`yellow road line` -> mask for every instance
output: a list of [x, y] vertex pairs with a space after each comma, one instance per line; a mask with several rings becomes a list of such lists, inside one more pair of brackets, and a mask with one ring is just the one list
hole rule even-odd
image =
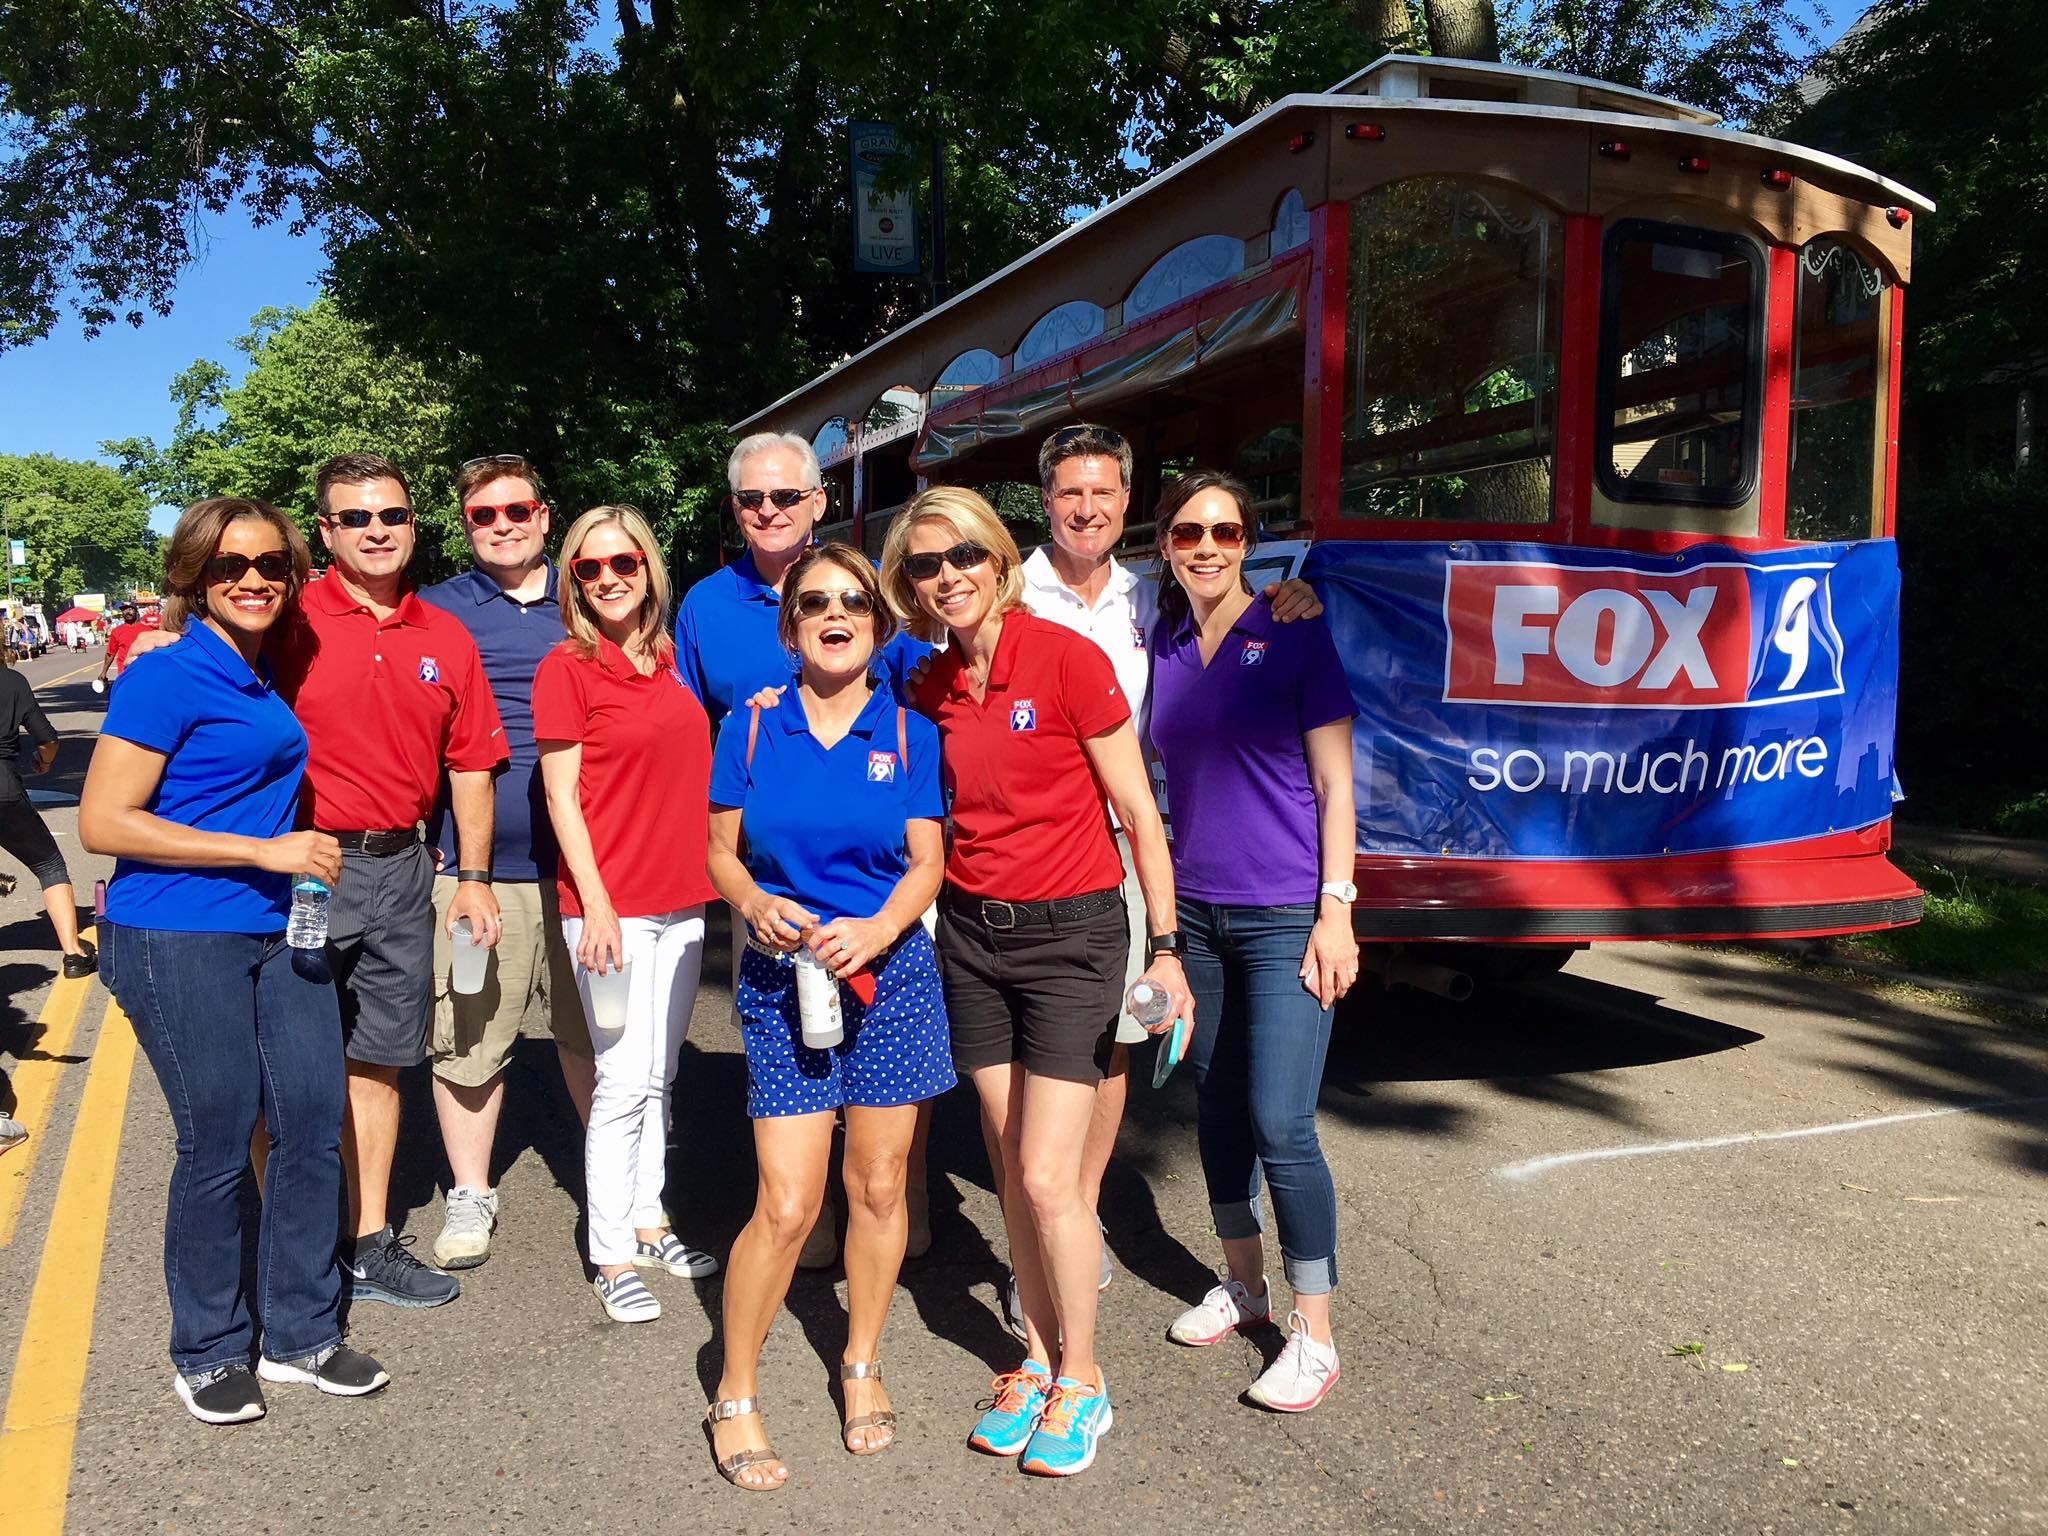
[[[47, 1132], [57, 1087], [68, 1063], [62, 1059], [68, 1051], [83, 1000], [94, 985], [92, 978], [65, 978], [60, 975], [48, 992], [38, 1020], [39, 1028], [31, 1054], [18, 1063], [10, 1076], [16, 1102], [14, 1117], [30, 1129], [30, 1139], [0, 1160], [0, 1248], [10, 1244], [31, 1181], [38, 1149]], [[95, 931], [87, 929], [84, 936], [91, 938]]]
[[0, 1489], [5, 1489], [8, 1536], [58, 1536], [63, 1527], [78, 1416], [93, 1324], [110, 1203], [137, 1044], [131, 1025], [110, 999], [94, 1053], [16, 1357], [4, 1418], [0, 1418]]

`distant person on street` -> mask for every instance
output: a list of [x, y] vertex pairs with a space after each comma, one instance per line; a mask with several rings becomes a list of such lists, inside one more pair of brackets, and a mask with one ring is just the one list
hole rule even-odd
[[694, 1278], [716, 1271], [716, 1259], [681, 1242], [669, 1228], [663, 1202], [673, 1081], [701, 974], [705, 903], [716, 895], [705, 869], [711, 742], [704, 709], [678, 673], [669, 632], [668, 579], [652, 531], [636, 509], [606, 506], [584, 512], [563, 539], [559, 585], [562, 622], [569, 636], [540, 663], [533, 684], [533, 726], [558, 857], [558, 892], [565, 938], [573, 954], [597, 1065], [586, 1137], [586, 1224], [595, 1291], [606, 1314], [619, 1323], [658, 1319], [662, 1305], [635, 1272], [642, 1266]]
[[[299, 608], [269, 647], [279, 689], [308, 735], [305, 808], [313, 826], [336, 837], [342, 851], [341, 877], [330, 902], [327, 958], [339, 996], [349, 1088], [342, 1142], [349, 1183], [347, 1262], [354, 1299], [408, 1307], [438, 1306], [460, 1294], [458, 1280], [415, 1259], [389, 1220], [388, 1200], [400, 1119], [399, 1071], [424, 1062], [433, 979], [433, 859], [419, 835], [446, 773], [455, 824], [459, 869], [485, 870], [491, 854], [494, 770], [504, 759], [502, 728], [471, 637], [460, 623], [418, 597], [403, 578], [416, 541], [408, 482], [394, 464], [378, 455], [352, 452], [327, 461], [315, 475], [319, 534], [334, 560], [326, 576], [308, 584]], [[499, 920], [491, 886], [480, 880], [460, 880], [446, 922], [468, 919], [488, 947], [497, 943]]]
[[[955, 1084], [936, 954], [920, 918], [938, 891], [944, 859], [938, 735], [929, 721], [906, 710], [869, 667], [895, 630], [871, 562], [853, 546], [830, 542], [805, 553], [787, 575], [778, 631], [785, 651], [798, 657], [797, 684], [772, 708], [729, 714], [718, 740], [711, 783], [710, 877], [749, 925], [738, 993], [759, 1184], [754, 1214], [733, 1245], [723, 1288], [724, 1367], [709, 1414], [718, 1471], [749, 1491], [780, 1487], [789, 1473], [767, 1440], [757, 1399], [759, 1354], [825, 1196], [836, 1112], [845, 1112], [847, 1337], [839, 1370], [844, 1402], [842, 1441], [853, 1454], [874, 1454], [894, 1443], [895, 1417], [882, 1381], [878, 1346], [909, 1236], [904, 1182], [919, 1106]], [[804, 947], [832, 972], [844, 1039], [834, 1045], [806, 1043], [796, 951]]]
[[1182, 1345], [1208, 1346], [1274, 1316], [1264, 1265], [1259, 1187], [1269, 1190], [1292, 1301], [1286, 1346], [1245, 1393], [1254, 1403], [1279, 1412], [1302, 1412], [1321, 1402], [1340, 1376], [1329, 1305], [1336, 1277], [1337, 1200], [1315, 1121], [1335, 1002], [1349, 991], [1360, 969], [1352, 916], [1355, 838], [1350, 685], [1328, 627], [1320, 622], [1283, 626], [1255, 599], [1243, 571], [1257, 534], [1250, 489], [1232, 476], [1198, 470], [1169, 485], [1158, 510], [1159, 628], [1153, 639], [1151, 737], [1163, 765], [1174, 824], [1173, 861], [1184, 962], [1199, 1008], [1186, 1056], [1198, 1084], [1198, 1140], [1213, 1221], [1228, 1267], [1228, 1278], [1170, 1324], [1169, 1335]]
[[[485, 1263], [500, 1209], [489, 1168], [505, 1090], [504, 1070], [523, 1031], [545, 1027], [555, 1043], [564, 1081], [580, 1120], [587, 1122], [596, 1069], [555, 891], [556, 857], [532, 726], [532, 684], [541, 660], [563, 640], [557, 575], [545, 549], [551, 514], [533, 467], [520, 455], [478, 457], [461, 466], [455, 489], [474, 563], [469, 571], [420, 591], [421, 598], [461, 620], [475, 641], [505, 734], [509, 766], [494, 778], [495, 804], [490, 865], [481, 871], [460, 869], [446, 791], [437, 802], [427, 835], [438, 853], [431, 1050], [433, 1093], [452, 1181], [433, 1255], [437, 1265], [460, 1270]], [[488, 880], [497, 899], [502, 927], [482, 992], [466, 995], [453, 991], [448, 917], [465, 878]]]
[[[60, 740], [36, 699], [32, 687], [0, 651], [0, 848], [22, 863], [39, 882], [42, 901], [62, 953], [62, 974], [75, 979], [95, 973], [96, 947], [79, 936], [75, 892], [63, 856], [29, 795], [21, 774], [19, 743], [24, 730], [35, 745], [27, 767], [34, 773], [46, 773], [56, 759]], [[0, 896], [11, 896], [19, 884], [17, 875], [0, 872]]]
[[136, 639], [150, 628], [141, 623], [140, 609], [134, 602], [126, 602], [121, 605], [119, 612], [120, 622], [107, 633], [106, 644], [101, 667], [95, 681], [103, 685], [119, 676], [126, 664], [129, 653]]
[[[79, 834], [88, 849], [117, 857], [104, 917], [108, 980], [162, 1086], [178, 1133], [164, 1242], [176, 1395], [194, 1417], [215, 1425], [263, 1416], [262, 1381], [307, 1383], [330, 1395], [367, 1395], [390, 1379], [378, 1362], [343, 1342], [334, 1219], [343, 1184], [339, 1135], [346, 1085], [335, 991], [298, 973], [284, 938], [293, 879], [306, 872], [333, 883], [342, 860], [335, 838], [296, 826], [307, 736], [272, 686], [268, 650], [299, 600], [311, 561], [293, 522], [265, 502], [220, 497], [187, 508], [166, 548], [167, 629], [185, 640], [137, 659], [110, 703], [80, 801]], [[252, 1290], [243, 1287], [242, 1187], [254, 1128], [267, 1125], [269, 1144]], [[250, 1370], [259, 1327], [263, 1353]]]

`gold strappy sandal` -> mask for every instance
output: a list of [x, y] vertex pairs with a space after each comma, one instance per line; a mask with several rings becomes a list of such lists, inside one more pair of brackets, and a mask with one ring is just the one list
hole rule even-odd
[[[847, 1450], [854, 1455], [872, 1455], [887, 1450], [894, 1444], [897, 1416], [893, 1410], [884, 1410], [844, 1421], [842, 1428], [842, 1438]], [[880, 1382], [883, 1373], [879, 1361], [843, 1363], [839, 1372], [841, 1383], [864, 1379]], [[885, 1430], [889, 1436], [880, 1443], [860, 1448], [853, 1445], [850, 1436], [863, 1430]]]
[[718, 1458], [714, 1433], [716, 1423], [759, 1411], [758, 1401], [752, 1397], [715, 1401], [707, 1406], [704, 1422], [716, 1469], [725, 1480], [744, 1491], [773, 1491], [784, 1486], [788, 1479], [787, 1466], [782, 1479], [761, 1483], [742, 1481], [740, 1474], [750, 1467], [771, 1462], [781, 1463], [782, 1459], [771, 1445], [742, 1450], [722, 1459]]

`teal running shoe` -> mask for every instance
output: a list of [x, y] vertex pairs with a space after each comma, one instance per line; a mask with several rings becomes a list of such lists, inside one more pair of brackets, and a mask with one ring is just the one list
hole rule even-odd
[[1064, 1376], [1055, 1381], [1036, 1431], [1031, 1436], [1019, 1464], [1023, 1472], [1044, 1476], [1069, 1476], [1086, 1470], [1093, 1463], [1099, 1438], [1113, 1426], [1113, 1416], [1105, 1378], [1093, 1389]]
[[997, 1456], [1014, 1456], [1032, 1439], [1054, 1385], [1047, 1365], [1027, 1358], [1018, 1369], [998, 1376], [990, 1383], [994, 1399], [969, 1436], [969, 1444], [980, 1451]]

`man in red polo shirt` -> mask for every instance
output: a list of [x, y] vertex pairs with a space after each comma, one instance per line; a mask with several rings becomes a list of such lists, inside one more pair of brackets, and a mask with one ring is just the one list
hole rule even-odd
[[312, 826], [336, 834], [343, 846], [343, 870], [331, 902], [328, 955], [340, 993], [349, 1084], [343, 1135], [355, 1248], [344, 1251], [355, 1298], [406, 1306], [438, 1305], [460, 1293], [456, 1279], [419, 1262], [400, 1244], [387, 1217], [387, 1197], [399, 1126], [398, 1072], [424, 1061], [433, 976], [433, 858], [418, 829], [431, 813], [445, 768], [455, 824], [459, 882], [447, 917], [451, 935], [464, 919], [487, 947], [499, 940], [499, 912], [489, 881], [494, 808], [492, 773], [507, 757], [499, 716], [473, 640], [457, 619], [417, 598], [403, 575], [416, 543], [409, 486], [398, 467], [374, 454], [346, 454], [326, 462], [315, 477], [320, 538], [333, 557], [328, 573], [304, 589], [302, 615], [273, 660], [279, 691], [291, 703], [310, 742], [304, 792]]
[[148, 626], [141, 624], [138, 606], [132, 601], [122, 603], [119, 614], [121, 622], [108, 632], [103, 663], [95, 682], [104, 683], [112, 676], [117, 679], [126, 664], [131, 649], [136, 639], [147, 631]]

